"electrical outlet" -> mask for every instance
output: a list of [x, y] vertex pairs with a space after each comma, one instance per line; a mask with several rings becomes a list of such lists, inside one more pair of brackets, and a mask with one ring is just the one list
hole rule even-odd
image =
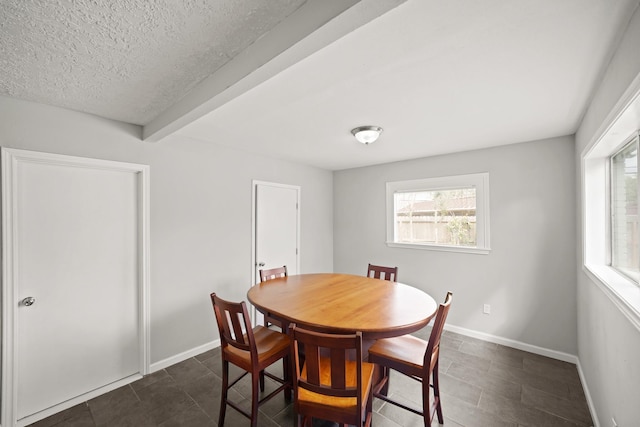
[[618, 427], [618, 425], [614, 417], [612, 417], [612, 427]]
[[491, 308], [490, 304], [484, 304], [483, 311], [484, 314], [490, 314], [491, 310]]

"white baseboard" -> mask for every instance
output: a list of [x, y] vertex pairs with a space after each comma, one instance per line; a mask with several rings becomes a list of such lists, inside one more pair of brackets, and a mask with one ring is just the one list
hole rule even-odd
[[[74, 398], [30, 416], [22, 419], [18, 421], [18, 426], [24, 426], [35, 422], [76, 405], [84, 402], [142, 378], [141, 374], [135, 374], [100, 388]], [[220, 340], [218, 339], [165, 359], [150, 365], [150, 373], [156, 372], [174, 364], [178, 363], [212, 349], [220, 346]]]
[[158, 371], [175, 364], [220, 346], [220, 340], [218, 339], [205, 344], [194, 348], [173, 356], [157, 362], [150, 364], [150, 373]]
[[131, 383], [143, 377], [141, 374], [134, 374], [124, 378], [68, 400], [56, 405], [21, 419], [17, 421], [16, 426], [21, 427], [29, 425], [43, 419], [81, 403], [87, 402], [92, 399], [99, 396]]
[[[574, 355], [533, 345], [510, 339], [460, 327], [448, 324], [445, 324], [444, 329], [463, 335], [506, 346], [560, 360], [575, 364], [578, 364], [578, 358]], [[220, 340], [218, 339], [202, 345], [165, 359], [151, 364], [150, 371], [152, 373], [200, 354], [212, 349], [220, 346]]]
[[577, 364], [578, 358], [574, 355], [533, 345], [510, 339], [472, 330], [448, 324], [447, 323], [443, 329], [463, 335], [502, 345], [540, 355], [567, 362]]
[[600, 427], [599, 420], [596, 413], [595, 406], [588, 388], [579, 358], [574, 355], [537, 346], [481, 332], [471, 330], [447, 324], [446, 323], [444, 329], [463, 335], [525, 351], [559, 360], [575, 364], [577, 368], [579, 376], [585, 395], [594, 426], [595, 427]]
[[[594, 427], [600, 427], [596, 413], [594, 404], [587, 386], [583, 371], [578, 357], [574, 355], [533, 345], [510, 339], [460, 327], [448, 324], [443, 329], [463, 335], [498, 344], [567, 362], [576, 364], [578, 372], [584, 391], [594, 425]], [[155, 372], [220, 346], [220, 340], [218, 339], [194, 348], [152, 364], [149, 369], [151, 373]]]
[[594, 425], [594, 427], [600, 427], [600, 425], [595, 408], [595, 406], [588, 388], [582, 367], [579, 358], [577, 361], [577, 366], [578, 372], [583, 389]]

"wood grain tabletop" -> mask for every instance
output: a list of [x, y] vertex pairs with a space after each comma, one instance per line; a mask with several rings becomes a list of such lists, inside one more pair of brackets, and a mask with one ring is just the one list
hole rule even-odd
[[262, 313], [268, 312], [287, 323], [294, 323], [309, 329], [335, 333], [361, 331], [366, 339], [375, 339], [402, 335], [416, 331], [427, 325], [436, 312], [437, 304], [433, 298], [421, 290], [405, 284], [347, 274], [321, 273], [317, 274], [305, 274], [273, 279], [253, 286], [247, 293], [249, 301]]

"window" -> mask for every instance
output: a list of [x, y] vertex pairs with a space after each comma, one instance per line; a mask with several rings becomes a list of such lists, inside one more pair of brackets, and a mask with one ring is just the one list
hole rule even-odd
[[640, 125], [640, 80], [636, 79], [626, 92], [581, 153], [582, 181], [582, 241], [583, 271], [635, 326], [640, 329], [640, 287], [638, 283], [638, 254], [640, 243], [637, 239], [635, 204], [638, 200], [637, 189], [637, 171], [638, 138]]
[[489, 220], [488, 173], [475, 174], [387, 183], [387, 242], [389, 246], [437, 250], [482, 253], [489, 253]]
[[619, 151], [610, 157], [610, 190], [611, 198], [610, 202], [611, 240], [611, 263], [612, 267], [629, 277], [637, 283], [640, 271], [638, 215], [638, 139], [636, 136], [631, 142], [627, 144]]
[[[629, 125], [638, 124], [633, 120], [618, 120], [592, 145], [587, 147], [582, 155], [583, 179], [583, 246], [584, 271], [590, 278], [610, 299], [633, 324], [640, 328], [640, 286], [638, 286], [638, 272], [640, 261], [640, 243], [638, 239], [637, 207], [638, 193], [637, 179], [638, 167], [638, 135], [637, 128], [630, 129]], [[629, 114], [634, 114], [635, 109], [628, 109]], [[622, 117], [627, 117], [625, 112]]]

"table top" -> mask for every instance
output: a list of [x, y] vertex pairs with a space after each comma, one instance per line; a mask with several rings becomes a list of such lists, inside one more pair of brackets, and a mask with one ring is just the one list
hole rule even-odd
[[247, 293], [249, 301], [260, 311], [287, 322], [315, 330], [335, 333], [361, 331], [366, 338], [375, 339], [402, 335], [416, 331], [427, 325], [436, 312], [437, 304], [433, 298], [424, 292], [408, 285], [355, 275], [323, 273], [296, 275], [273, 279], [253, 286]]

